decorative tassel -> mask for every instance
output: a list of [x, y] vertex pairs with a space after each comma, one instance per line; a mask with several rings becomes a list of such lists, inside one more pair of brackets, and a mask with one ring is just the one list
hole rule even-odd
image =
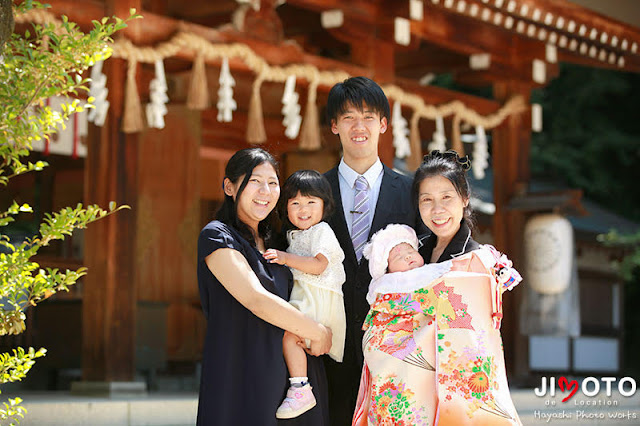
[[160, 59], [155, 61], [155, 77], [150, 83], [150, 98], [151, 102], [146, 106], [146, 112], [148, 127], [162, 129], [166, 126], [165, 125], [164, 117], [168, 111], [166, 105], [169, 99], [167, 95], [167, 86], [163, 61]]
[[122, 127], [122, 131], [126, 133], [134, 133], [143, 130], [144, 124], [141, 106], [136, 83], [136, 76], [137, 60], [134, 59], [128, 62], [128, 66], [125, 97]]
[[91, 79], [89, 92], [89, 96], [94, 98], [93, 106], [95, 107], [88, 110], [88, 121], [93, 123], [97, 126], [103, 127], [110, 104], [111, 103], [107, 100], [108, 90], [106, 87], [107, 77], [102, 72], [103, 61], [97, 61], [93, 66], [91, 72]]
[[235, 80], [231, 74], [230, 71], [227, 57], [223, 57], [219, 79], [219, 84], [217, 108], [218, 108], [217, 120], [220, 122], [232, 122], [232, 111], [237, 110], [237, 104], [233, 97], [233, 88], [235, 85]]
[[316, 102], [317, 94], [317, 78], [309, 84], [307, 103], [304, 120], [301, 127], [299, 147], [302, 150], [319, 150], [321, 146], [318, 113]]
[[452, 143], [453, 149], [457, 152], [460, 157], [464, 156], [465, 154], [464, 148], [461, 140], [460, 119], [459, 115], [454, 115], [453, 119], [452, 130]]
[[489, 158], [487, 139], [485, 130], [483, 126], [479, 125], [476, 128], [476, 140], [474, 145], [472, 166], [474, 177], [479, 180], [485, 178], [485, 170], [488, 166], [488, 156]]
[[407, 120], [402, 115], [401, 104], [397, 101], [394, 102], [392, 117], [391, 121], [392, 123], [393, 145], [395, 149], [395, 157], [401, 159], [411, 155], [411, 150], [410, 141], [408, 137], [409, 130], [407, 128]]
[[285, 135], [290, 139], [294, 139], [298, 137], [302, 121], [302, 117], [300, 115], [301, 108], [298, 102], [299, 96], [295, 89], [296, 79], [296, 75], [289, 75], [286, 80], [282, 100], [283, 107], [282, 107], [281, 111], [284, 116], [283, 121], [283, 126], [285, 126]]
[[435, 120], [436, 128], [434, 132], [432, 138], [432, 142], [428, 146], [429, 153], [430, 151], [437, 150], [441, 152], [446, 152], [446, 136], [444, 130], [444, 122], [442, 116], [438, 115]]
[[410, 133], [411, 155], [407, 159], [407, 168], [410, 170], [416, 170], [420, 165], [422, 161], [422, 147], [418, 123], [419, 125], [419, 116], [417, 112], [414, 112], [410, 124]]
[[531, 110], [532, 116], [531, 120], [532, 126], [532, 131], [537, 132], [541, 132], [543, 128], [543, 117], [542, 104], [531, 104]]
[[203, 53], [196, 56], [194, 64], [191, 79], [189, 91], [187, 98], [187, 105], [189, 109], [198, 110], [206, 110], [209, 106], [209, 95], [206, 74], [205, 62]]
[[263, 73], [260, 73], [253, 84], [252, 93], [248, 114], [248, 120], [246, 136], [247, 142], [254, 144], [262, 144], [267, 140], [263, 116], [260, 94], [261, 85], [264, 79]]

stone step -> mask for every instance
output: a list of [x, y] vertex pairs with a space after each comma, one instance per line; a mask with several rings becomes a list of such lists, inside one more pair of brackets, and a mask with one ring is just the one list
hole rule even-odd
[[[138, 426], [146, 425], [163, 426], [179, 426], [195, 424], [198, 397], [196, 392], [158, 393], [152, 392], [142, 396], [116, 397], [95, 397], [71, 395], [67, 392], [25, 392], [17, 394], [24, 399], [23, 405], [28, 411], [26, 417], [20, 422], [20, 426], [42, 425], [59, 426], [92, 425], [98, 426], [115, 425]], [[569, 401], [561, 402], [566, 395], [556, 394], [554, 398], [536, 396], [533, 389], [515, 389], [510, 393], [524, 425], [540, 425], [553, 424], [563, 426], [628, 425], [640, 425], [640, 391], [630, 397], [625, 397], [616, 392], [607, 398], [604, 391], [593, 397], [587, 397], [578, 392]]]
[[66, 392], [52, 392], [34, 393], [30, 392], [19, 395], [24, 399], [23, 405], [27, 410], [27, 414], [20, 422], [20, 426], [87, 426], [113, 426], [117, 425], [136, 426], [148, 425], [159, 426], [179, 426], [194, 425], [196, 420], [198, 394], [191, 393], [165, 394], [157, 394], [151, 393], [145, 396], [123, 398], [119, 397], [94, 397], [74, 396]]

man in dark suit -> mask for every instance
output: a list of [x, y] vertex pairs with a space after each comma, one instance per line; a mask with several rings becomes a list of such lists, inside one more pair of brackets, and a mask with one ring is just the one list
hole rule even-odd
[[415, 227], [417, 215], [411, 200], [411, 178], [397, 173], [381, 163], [378, 154], [379, 136], [387, 130], [390, 113], [388, 100], [379, 85], [366, 77], [353, 77], [335, 85], [330, 91], [327, 104], [327, 112], [333, 134], [339, 135], [344, 154], [338, 166], [324, 173], [331, 184], [336, 207], [328, 222], [334, 231], [345, 254], [344, 264], [346, 279], [343, 289], [347, 323], [344, 362], [339, 364], [325, 356], [325, 363], [329, 385], [329, 407], [332, 426], [350, 425], [356, 401], [363, 362], [362, 342], [363, 332], [361, 327], [370, 307], [365, 298], [371, 278], [369, 272], [367, 260], [361, 256], [362, 242], [368, 240], [373, 233], [391, 223], [403, 223]]

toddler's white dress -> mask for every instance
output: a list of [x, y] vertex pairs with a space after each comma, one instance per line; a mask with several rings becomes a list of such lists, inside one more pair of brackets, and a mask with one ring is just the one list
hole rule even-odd
[[305, 230], [291, 230], [286, 234], [289, 246], [286, 252], [302, 256], [314, 257], [318, 254], [322, 254], [328, 259], [328, 266], [319, 276], [302, 272], [294, 268], [291, 268], [294, 280], [293, 288], [290, 296], [290, 303], [306, 315], [330, 328], [332, 332], [332, 346], [328, 356], [342, 363], [346, 330], [346, 320], [343, 297], [342, 286], [346, 279], [345, 271], [343, 266], [344, 254], [333, 231], [326, 222], [321, 222]]

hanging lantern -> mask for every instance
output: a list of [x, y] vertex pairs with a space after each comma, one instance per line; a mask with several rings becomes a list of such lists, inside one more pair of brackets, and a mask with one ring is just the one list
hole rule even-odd
[[548, 295], [561, 293], [567, 289], [570, 283], [571, 277], [574, 244], [573, 237], [573, 229], [569, 221], [564, 217], [558, 214], [540, 214], [530, 219], [525, 226], [524, 235], [525, 257], [525, 267], [527, 284], [539, 293]]

